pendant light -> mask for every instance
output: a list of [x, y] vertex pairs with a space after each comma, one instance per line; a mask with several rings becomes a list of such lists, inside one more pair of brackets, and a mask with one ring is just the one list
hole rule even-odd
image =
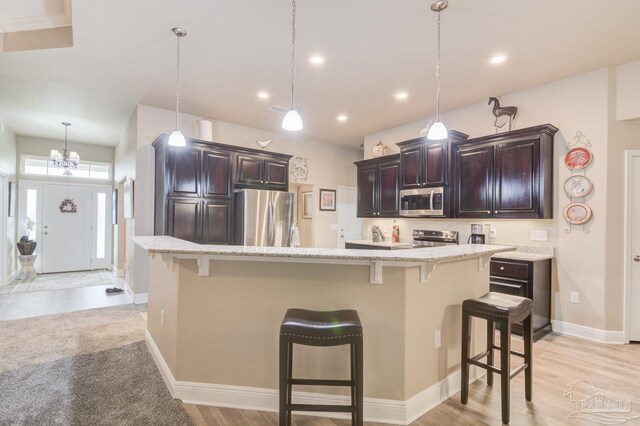
[[53, 148], [50, 153], [50, 158], [54, 166], [65, 170], [62, 176], [72, 176], [71, 170], [77, 169], [80, 159], [78, 153], [73, 151], [69, 151], [68, 146], [68, 141], [67, 139], [68, 127], [72, 124], [67, 122], [60, 123], [65, 127], [65, 141], [63, 151], [61, 152]]
[[177, 41], [177, 56], [176, 79], [176, 126], [174, 131], [170, 134], [168, 142], [169, 146], [183, 147], [187, 144], [184, 136], [179, 129], [179, 119], [180, 87], [180, 39], [187, 35], [186, 31], [177, 27], [175, 27], [170, 30], [176, 35]]
[[434, 2], [431, 6], [431, 10], [437, 13], [437, 54], [436, 77], [437, 86], [436, 101], [436, 119], [429, 129], [427, 136], [428, 139], [433, 140], [443, 140], [448, 138], [448, 132], [446, 127], [439, 117], [440, 99], [440, 68], [441, 46], [441, 28], [440, 30], [441, 22], [440, 13], [448, 7], [448, 1], [441, 0]]
[[301, 117], [295, 108], [294, 99], [295, 71], [295, 35], [296, 37], [295, 29], [296, 7], [296, 0], [292, 0], [292, 32], [291, 55], [291, 107], [285, 116], [282, 123], [282, 127], [284, 130], [295, 131], [299, 131], [303, 129], [303, 125]]

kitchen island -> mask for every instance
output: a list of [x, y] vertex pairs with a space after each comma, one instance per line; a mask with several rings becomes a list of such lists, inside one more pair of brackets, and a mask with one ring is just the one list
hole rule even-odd
[[[317, 310], [357, 309], [364, 327], [364, 408], [365, 420], [407, 424], [459, 390], [460, 334], [460, 310], [462, 300], [484, 294], [489, 288], [489, 260], [493, 254], [514, 249], [508, 246], [466, 245], [389, 251], [199, 245], [170, 237], [131, 237], [133, 242], [148, 253], [149, 293], [147, 331], [147, 343], [172, 395], [187, 402], [261, 410], [278, 411], [278, 336], [280, 323], [287, 308], [294, 307]], [[348, 352], [346, 347], [328, 348], [296, 347], [294, 374], [301, 377], [342, 378], [348, 376]], [[326, 388], [298, 388], [293, 399], [304, 403], [340, 403], [348, 401], [346, 394], [329, 395]], [[474, 344], [482, 344], [485, 334], [483, 324], [478, 323], [474, 329]]]

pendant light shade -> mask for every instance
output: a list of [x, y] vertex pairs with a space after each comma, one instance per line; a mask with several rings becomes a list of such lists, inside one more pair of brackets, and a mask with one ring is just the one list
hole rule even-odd
[[291, 56], [291, 107], [283, 119], [282, 128], [289, 131], [299, 131], [303, 129], [302, 118], [295, 108], [295, 98], [294, 94], [295, 84], [295, 43], [296, 33], [295, 29], [296, 9], [296, 0], [292, 0], [292, 33]]
[[444, 123], [440, 121], [436, 121], [430, 127], [427, 135], [427, 139], [434, 140], [443, 140], [448, 138], [448, 131]]
[[437, 54], [436, 77], [437, 88], [436, 99], [436, 111], [437, 113], [435, 122], [430, 127], [427, 135], [427, 139], [434, 140], [443, 140], [448, 138], [448, 131], [446, 127], [439, 117], [440, 97], [440, 67], [441, 45], [440, 12], [444, 10], [448, 7], [448, 1], [442, 0], [434, 2], [431, 6], [431, 10], [437, 13]]
[[286, 114], [283, 120], [282, 125], [282, 129], [290, 131], [299, 131], [303, 129], [303, 125], [301, 117], [295, 109], [290, 109]]
[[176, 125], [175, 129], [171, 134], [168, 141], [168, 145], [176, 147], [183, 147], [187, 144], [184, 136], [179, 129], [179, 116], [180, 94], [180, 39], [187, 34], [185, 30], [175, 27], [170, 30], [175, 34], [177, 39], [176, 84]]

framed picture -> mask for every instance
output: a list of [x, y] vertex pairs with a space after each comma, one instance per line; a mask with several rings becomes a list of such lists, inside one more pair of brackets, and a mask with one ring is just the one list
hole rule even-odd
[[126, 219], [132, 219], [134, 210], [134, 183], [133, 179], [126, 179], [124, 183], [123, 203], [124, 217]]
[[319, 189], [320, 205], [320, 211], [336, 211], [336, 191], [328, 189]]
[[118, 189], [114, 188], [112, 192], [112, 224], [117, 226], [118, 222]]
[[9, 181], [8, 184], [8, 217], [15, 217], [16, 201], [16, 190], [14, 184], [13, 186], [13, 182]]
[[302, 217], [305, 218], [312, 218], [313, 208], [313, 196], [312, 198], [313, 193], [311, 192], [304, 192], [303, 194], [302, 192], [303, 200], [303, 212]]

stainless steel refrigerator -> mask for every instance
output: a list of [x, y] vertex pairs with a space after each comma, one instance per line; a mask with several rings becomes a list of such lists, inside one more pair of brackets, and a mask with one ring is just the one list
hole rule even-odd
[[234, 241], [235, 245], [256, 246], [270, 246], [277, 247], [290, 246], [290, 237], [293, 220], [293, 194], [288, 192], [247, 189], [234, 192], [234, 208], [235, 212], [234, 229]]

